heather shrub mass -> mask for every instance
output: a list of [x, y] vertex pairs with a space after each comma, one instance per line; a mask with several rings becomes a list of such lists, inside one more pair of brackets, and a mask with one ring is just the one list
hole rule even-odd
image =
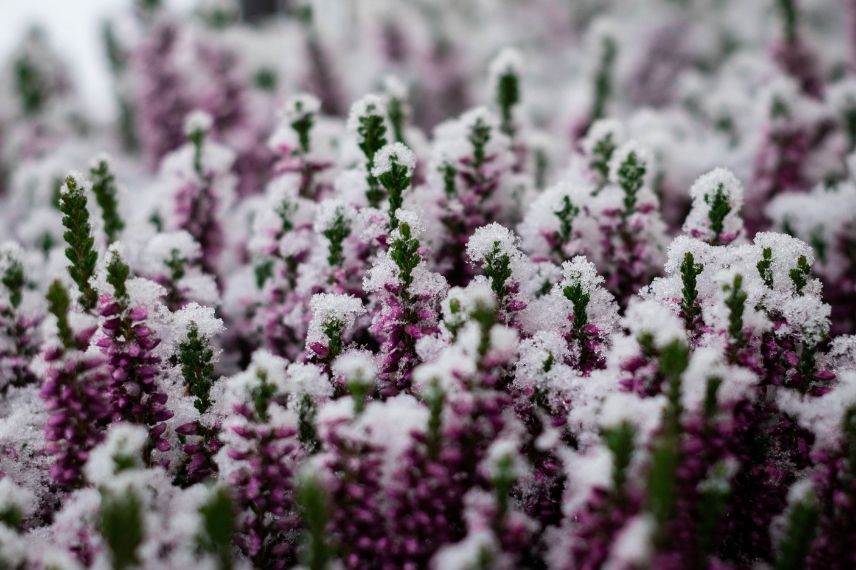
[[141, 0], [102, 23], [117, 112], [109, 122], [86, 113], [78, 81], [44, 32], [26, 32], [0, 72], [0, 569], [305, 569], [843, 569], [856, 567], [856, 2], [622, 0], [292, 1], [266, 19], [247, 24], [237, 2], [202, 0], [190, 14]]

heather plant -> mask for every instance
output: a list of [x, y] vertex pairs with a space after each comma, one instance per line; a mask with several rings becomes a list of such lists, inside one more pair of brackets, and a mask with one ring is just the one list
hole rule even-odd
[[281, 3], [279, 14], [257, 24], [234, 0], [203, 1], [187, 14], [148, 0], [110, 18], [103, 29], [118, 110], [114, 121], [92, 116], [76, 102], [79, 79], [43, 34], [27, 36], [0, 73], [0, 563], [13, 570], [179, 568], [439, 569], [850, 568], [856, 528], [856, 199], [856, 91], [853, 78], [856, 39], [838, 3], [806, 2], [427, 2]]

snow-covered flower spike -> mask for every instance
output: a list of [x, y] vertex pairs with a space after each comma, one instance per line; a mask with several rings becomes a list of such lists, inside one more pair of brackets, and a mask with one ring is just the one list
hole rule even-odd
[[97, 303], [97, 294], [92, 283], [98, 256], [94, 246], [95, 242], [90, 223], [85, 192], [89, 185], [80, 173], [69, 173], [60, 191], [59, 208], [63, 215], [62, 222], [65, 228], [64, 237], [66, 243], [65, 256], [69, 260], [68, 271], [70, 276], [79, 289], [78, 302], [85, 311], [92, 311]]
[[467, 243], [467, 254], [472, 262], [479, 265], [488, 279], [495, 294], [501, 299], [507, 295], [506, 285], [512, 276], [512, 263], [521, 255], [517, 247], [517, 238], [510, 230], [495, 222], [477, 229]]
[[375, 94], [368, 94], [352, 105], [348, 119], [348, 128], [355, 135], [357, 143], [365, 158], [365, 164], [366, 180], [368, 185], [367, 196], [368, 204], [374, 207], [379, 207], [384, 194], [374, 173], [375, 165], [375, 154], [388, 143], [386, 122], [387, 104], [384, 98]]
[[386, 76], [383, 81], [383, 88], [387, 104], [387, 116], [395, 143], [396, 142], [407, 144], [406, 135], [407, 126], [410, 119], [411, 110], [408, 101], [408, 87], [400, 80], [394, 76]]
[[350, 295], [325, 293], [314, 294], [310, 302], [310, 308], [312, 315], [306, 340], [307, 349], [323, 362], [331, 362], [341, 353], [344, 347], [345, 338], [358, 317], [364, 313], [365, 309], [361, 300]]
[[310, 139], [316, 116], [319, 113], [321, 104], [317, 98], [310, 94], [298, 94], [288, 99], [281, 109], [280, 114], [282, 120], [290, 126], [297, 135], [300, 152], [304, 155], [310, 152], [312, 139]]
[[125, 224], [119, 212], [117, 200], [117, 188], [115, 176], [111, 169], [109, 156], [104, 154], [94, 160], [90, 168], [90, 176], [92, 180], [92, 190], [95, 195], [97, 203], [101, 209], [104, 229], [107, 239], [107, 244], [112, 243], [118, 239], [121, 232], [125, 228]]
[[212, 347], [211, 338], [213, 334], [217, 334], [222, 329], [222, 321], [214, 316], [214, 308], [204, 307], [192, 303], [179, 311], [175, 319], [181, 323], [186, 323], [183, 338], [179, 343], [177, 349], [177, 355], [185, 385], [188, 391], [194, 398], [194, 406], [201, 413], [205, 413], [210, 407], [212, 402], [210, 394], [214, 379], [215, 352]]
[[729, 170], [717, 168], [698, 178], [690, 190], [692, 201], [692, 208], [684, 224], [684, 232], [711, 245], [728, 245], [743, 234], [743, 223], [740, 213], [743, 203], [743, 187], [737, 178]]
[[395, 229], [399, 223], [396, 214], [403, 202], [404, 193], [410, 186], [416, 163], [415, 155], [407, 146], [399, 142], [394, 142], [383, 147], [376, 153], [372, 174], [385, 189], [388, 197], [388, 204], [389, 224], [391, 229]]
[[491, 85], [495, 103], [499, 111], [501, 121], [499, 126], [506, 135], [513, 137], [517, 129], [515, 122], [515, 110], [521, 99], [521, 75], [523, 67], [523, 58], [519, 51], [514, 48], [504, 48], [492, 62], [490, 68]]
[[359, 349], [351, 349], [341, 354], [332, 364], [332, 370], [335, 375], [343, 379], [345, 386], [354, 399], [354, 411], [359, 414], [364, 410], [367, 399], [374, 388], [378, 371], [378, 367], [371, 352]]
[[21, 530], [25, 520], [32, 515], [36, 505], [36, 498], [33, 492], [25, 488], [15, 484], [8, 476], [0, 480], [0, 526], [4, 525], [10, 529], [15, 530]]
[[624, 142], [625, 135], [623, 126], [618, 120], [606, 119], [599, 119], [592, 124], [582, 142], [582, 150], [588, 160], [589, 169], [597, 176], [598, 184], [603, 185], [609, 180], [610, 166], [613, 154]]

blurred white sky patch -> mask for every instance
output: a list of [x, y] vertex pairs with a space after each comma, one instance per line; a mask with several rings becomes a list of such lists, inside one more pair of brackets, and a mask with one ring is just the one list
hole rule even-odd
[[[0, 0], [0, 60], [4, 61], [10, 52], [21, 40], [31, 26], [38, 25], [46, 31], [52, 45], [62, 56], [71, 68], [71, 74], [86, 110], [99, 119], [110, 118], [114, 110], [114, 101], [109, 73], [101, 42], [100, 26], [105, 16], [123, 12], [133, 0]], [[181, 8], [192, 4], [192, 0], [173, 0], [166, 3]]]

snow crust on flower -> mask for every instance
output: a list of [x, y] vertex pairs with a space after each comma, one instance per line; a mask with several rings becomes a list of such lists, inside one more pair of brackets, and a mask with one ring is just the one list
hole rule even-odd
[[125, 423], [114, 424], [108, 431], [105, 441], [92, 450], [85, 468], [86, 477], [94, 484], [108, 486], [115, 481], [116, 476], [123, 464], [128, 462], [135, 467], [143, 467], [142, 452], [148, 440], [148, 433], [144, 427]]
[[285, 375], [287, 376], [286, 386], [290, 393], [301, 395], [306, 394], [314, 398], [319, 399], [327, 398], [331, 396], [333, 392], [333, 387], [330, 383], [329, 378], [322, 368], [315, 364], [294, 362], [288, 365]]
[[616, 392], [606, 396], [601, 409], [599, 419], [601, 426], [605, 428], [616, 427], [623, 423], [627, 423], [634, 427], [637, 434], [637, 441], [642, 442], [648, 441], [653, 433], [661, 425], [662, 411], [666, 404], [665, 397], [661, 396], [650, 398], [641, 398], [633, 393], [623, 392]]
[[617, 570], [623, 568], [638, 566], [644, 566], [649, 560], [653, 552], [653, 538], [656, 526], [653, 516], [646, 514], [636, 516], [626, 523], [617, 536], [611, 550], [609, 562], [604, 566], [605, 570]]
[[189, 136], [195, 133], [207, 133], [213, 128], [213, 119], [210, 114], [202, 110], [196, 110], [189, 112], [184, 121], [184, 133]]
[[690, 189], [690, 196], [692, 200], [692, 208], [685, 221], [683, 231], [689, 233], [701, 232], [706, 237], [715, 237], [709, 234], [712, 230], [709, 217], [715, 198], [719, 193], [728, 206], [729, 210], [721, 222], [720, 239], [730, 241], [742, 231], [743, 224], [740, 212], [743, 205], [744, 190], [742, 185], [735, 175], [729, 170], [724, 168], [716, 168], [698, 178]]
[[287, 99], [281, 107], [279, 111], [281, 119], [289, 124], [316, 114], [320, 111], [321, 105], [320, 100], [312, 94], [306, 93], [300, 93]]
[[623, 124], [619, 120], [611, 118], [604, 118], [596, 121], [591, 125], [581, 143], [584, 153], [588, 156], [593, 155], [597, 145], [609, 137], [616, 146], [623, 144], [625, 137], [625, 129]]
[[411, 176], [416, 165], [416, 157], [412, 150], [402, 143], [398, 142], [393, 142], [382, 147], [376, 154], [374, 159], [375, 163], [371, 173], [375, 176], [378, 177], [392, 170], [393, 163], [405, 167], [407, 175]]
[[634, 156], [638, 164], [645, 167], [645, 180], [649, 180], [653, 162], [653, 157], [650, 150], [637, 140], [629, 140], [615, 150], [610, 161], [609, 180], [615, 184], [619, 183], [619, 172], [622, 166], [629, 160], [631, 156]]
[[790, 390], [783, 390], [778, 393], [777, 402], [782, 410], [797, 417], [800, 424], [815, 435], [815, 445], [820, 448], [829, 450], [834, 449], [840, 444], [844, 435], [842, 431], [844, 416], [846, 411], [856, 404], [856, 372], [849, 370], [840, 374], [838, 383], [833, 389], [819, 397], [812, 398]]
[[435, 381], [447, 392], [456, 389], [461, 381], [472, 376], [476, 371], [476, 363], [471, 353], [464, 351], [460, 346], [449, 346], [440, 352], [436, 359], [430, 362], [423, 363], [415, 368], [413, 374], [413, 382], [418, 391], [423, 392]]
[[371, 352], [363, 349], [351, 349], [344, 352], [334, 360], [332, 367], [333, 373], [349, 381], [352, 380], [362, 382], [372, 383], [377, 376], [378, 370], [378, 366], [374, 356]]
[[341, 323], [343, 332], [349, 330], [353, 325], [357, 317], [365, 313], [365, 309], [361, 300], [351, 295], [324, 293], [319, 293], [312, 296], [310, 303], [310, 309], [312, 316], [307, 335], [307, 343], [316, 342], [323, 342], [327, 339], [322, 328], [333, 320]]
[[368, 94], [359, 99], [351, 106], [347, 121], [347, 129], [359, 138], [358, 128], [360, 125], [360, 120], [365, 117], [374, 115], [382, 117], [386, 117], [386, 109], [387, 103], [383, 96], [376, 94]]
[[432, 567], [447, 570], [466, 570], [477, 567], [486, 557], [489, 561], [493, 558], [492, 554], [497, 548], [496, 540], [491, 532], [487, 530], [482, 530], [477, 532], [471, 532], [461, 541], [455, 544], [445, 546], [439, 550], [432, 560]]
[[478, 228], [470, 238], [467, 243], [467, 254], [472, 261], [476, 263], [483, 263], [492, 252], [497, 248], [499, 254], [507, 255], [510, 259], [519, 254], [517, 247], [517, 238], [512, 231], [496, 222], [491, 223], [491, 224]]
[[753, 242], [757, 249], [759, 258], [764, 249], [769, 248], [772, 254], [772, 263], [771, 267], [773, 284], [776, 289], [783, 290], [791, 290], [792, 284], [789, 273], [797, 264], [800, 257], [805, 257], [809, 266], [814, 265], [814, 253], [811, 247], [803, 241], [783, 233], [767, 232], [760, 232], [755, 235]]
[[198, 303], [192, 302], [173, 313], [173, 321], [176, 331], [179, 335], [184, 334], [190, 329], [191, 325], [195, 325], [198, 331], [201, 335], [210, 339], [215, 337], [225, 330], [223, 320], [217, 317], [215, 309], [209, 306], [199, 305]]
[[320, 203], [317, 210], [313, 229], [316, 233], [321, 234], [326, 230], [332, 227], [337, 218], [341, 216], [347, 222], [352, 222], [354, 215], [353, 210], [344, 201], [337, 199], [327, 199]]
[[490, 64], [489, 73], [491, 80], [491, 84], [495, 86], [501, 76], [509, 74], [520, 75], [523, 69], [524, 63], [523, 57], [521, 53], [518, 49], [511, 47], [506, 47], [500, 51]]
[[165, 262], [169, 261], [174, 255], [178, 258], [192, 262], [198, 260], [201, 256], [201, 247], [189, 233], [183, 230], [172, 232], [165, 232], [156, 234], [146, 242], [143, 257], [146, 270], [156, 274], [166, 271]]
[[675, 341], [686, 342], [686, 332], [680, 319], [670, 310], [656, 302], [648, 300], [631, 301], [622, 323], [638, 338], [649, 335], [656, 347], [662, 348]]
[[11, 478], [7, 476], [0, 480], [0, 513], [11, 511], [16, 511], [25, 519], [32, 515], [36, 508], [37, 504], [37, 499], [35, 494], [30, 490], [13, 482]]
[[685, 409], [698, 411], [702, 409], [707, 393], [709, 380], [717, 379], [720, 383], [716, 393], [717, 404], [721, 407], [730, 406], [744, 399], [753, 400], [755, 396], [755, 389], [759, 380], [756, 374], [747, 368], [728, 365], [725, 360], [725, 356], [718, 347], [699, 347], [692, 353], [688, 367], [682, 377], [682, 402]]

